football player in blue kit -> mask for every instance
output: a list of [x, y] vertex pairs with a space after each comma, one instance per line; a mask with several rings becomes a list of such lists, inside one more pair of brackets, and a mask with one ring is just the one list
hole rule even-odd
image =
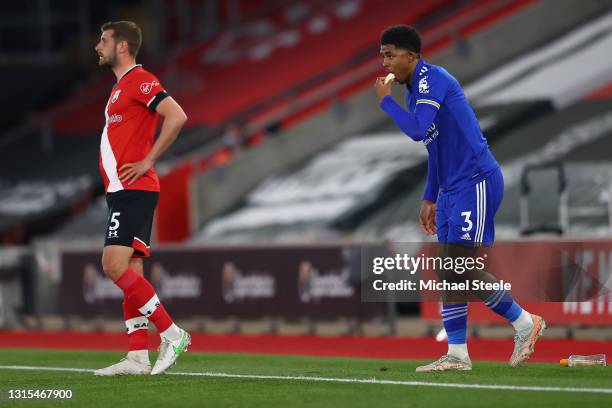
[[[494, 217], [503, 197], [504, 181], [500, 167], [490, 150], [476, 117], [458, 81], [443, 68], [426, 62], [421, 56], [421, 37], [412, 26], [399, 25], [390, 27], [381, 34], [380, 49], [384, 68], [395, 77], [393, 81], [386, 82], [384, 77], [377, 78], [374, 87], [380, 107], [409, 138], [425, 145], [428, 152], [428, 174], [419, 219], [422, 230], [429, 235], [436, 234], [443, 254], [464, 254], [468, 247], [471, 254], [481, 245], [490, 246], [494, 243]], [[448, 336], [448, 353], [433, 363], [417, 368], [418, 372], [456, 370], [471, 370], [472, 366], [467, 349], [467, 297], [460, 294], [442, 293], [442, 321]], [[523, 309], [514, 301], [508, 291], [501, 289], [477, 294], [491, 310], [507, 319], [516, 330], [514, 351], [509, 364], [515, 368], [531, 356], [536, 342], [546, 327], [542, 318]], [[394, 81], [407, 87], [406, 109], [399, 105], [391, 96], [391, 86]], [[496, 278], [484, 271], [479, 271], [490, 281], [495, 283]]]

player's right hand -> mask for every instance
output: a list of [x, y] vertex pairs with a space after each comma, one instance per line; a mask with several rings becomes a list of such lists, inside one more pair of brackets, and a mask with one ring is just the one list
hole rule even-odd
[[419, 218], [419, 222], [422, 230], [425, 234], [430, 235], [436, 235], [436, 205], [433, 201], [423, 200], [421, 206]]
[[377, 97], [379, 104], [385, 96], [391, 95], [391, 88], [393, 80], [388, 83], [385, 83], [385, 77], [377, 77], [377, 78], [374, 85], [375, 93]]
[[119, 168], [119, 178], [122, 183], [126, 183], [126, 181], [129, 186], [133, 183], [150, 169], [153, 168], [154, 161], [148, 157], [143, 160], [139, 162], [131, 163], [127, 163], [123, 165]]

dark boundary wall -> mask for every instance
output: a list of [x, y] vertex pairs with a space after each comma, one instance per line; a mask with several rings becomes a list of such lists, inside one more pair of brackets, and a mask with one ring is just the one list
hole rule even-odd
[[[324, 320], [339, 318], [368, 319], [386, 316], [387, 310], [385, 303], [361, 303], [360, 272], [361, 246], [331, 245], [327, 246], [306, 246], [156, 249], [151, 259], [145, 261], [145, 274], [152, 283], [165, 306], [175, 318], [205, 317], [210, 318], [277, 318], [291, 320], [305, 318]], [[97, 250], [66, 250], [61, 254], [60, 309], [64, 317], [77, 316], [81, 317], [120, 316], [122, 293], [100, 270], [101, 251]]]

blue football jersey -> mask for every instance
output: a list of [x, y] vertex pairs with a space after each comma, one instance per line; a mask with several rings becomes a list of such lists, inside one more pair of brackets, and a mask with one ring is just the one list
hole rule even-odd
[[492, 154], [484, 137], [475, 114], [457, 80], [442, 67], [430, 64], [420, 59], [414, 71], [406, 98], [406, 112], [389, 96], [381, 100], [381, 108], [387, 112], [398, 126], [413, 139], [424, 143], [428, 151], [428, 180], [424, 198], [435, 202], [439, 191], [454, 191], [477, 184], [499, 166]]

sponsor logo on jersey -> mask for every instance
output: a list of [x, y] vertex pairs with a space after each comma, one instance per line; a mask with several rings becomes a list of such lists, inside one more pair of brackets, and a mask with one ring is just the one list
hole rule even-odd
[[422, 75], [429, 70], [428, 69], [426, 66], [423, 66], [420, 70], [419, 75]]
[[419, 90], [419, 93], [426, 94], [430, 93], [429, 92], [429, 86], [427, 80], [428, 77], [426, 76], [419, 80], [418, 86]]
[[121, 92], [121, 90], [116, 90], [111, 99], [111, 103], [115, 103], [119, 96]]
[[118, 238], [118, 231], [114, 231], [110, 230], [108, 232], [108, 238]]
[[160, 84], [158, 83], [160, 82], [154, 81], [150, 82], [145, 82], [140, 84], [140, 89], [143, 94], [149, 94], [154, 87]]
[[464, 240], [469, 240], [467, 241], [471, 240], [470, 234], [467, 231], [465, 234], [461, 236], [461, 239]]
[[114, 114], [110, 116], [107, 121], [107, 124], [118, 123], [122, 121], [122, 115], [116, 114]]
[[432, 123], [430, 127], [428, 129], [426, 134], [426, 138], [422, 140], [425, 146], [426, 146], [435, 140], [439, 136], [439, 132], [437, 128], [436, 127], [435, 123]]

